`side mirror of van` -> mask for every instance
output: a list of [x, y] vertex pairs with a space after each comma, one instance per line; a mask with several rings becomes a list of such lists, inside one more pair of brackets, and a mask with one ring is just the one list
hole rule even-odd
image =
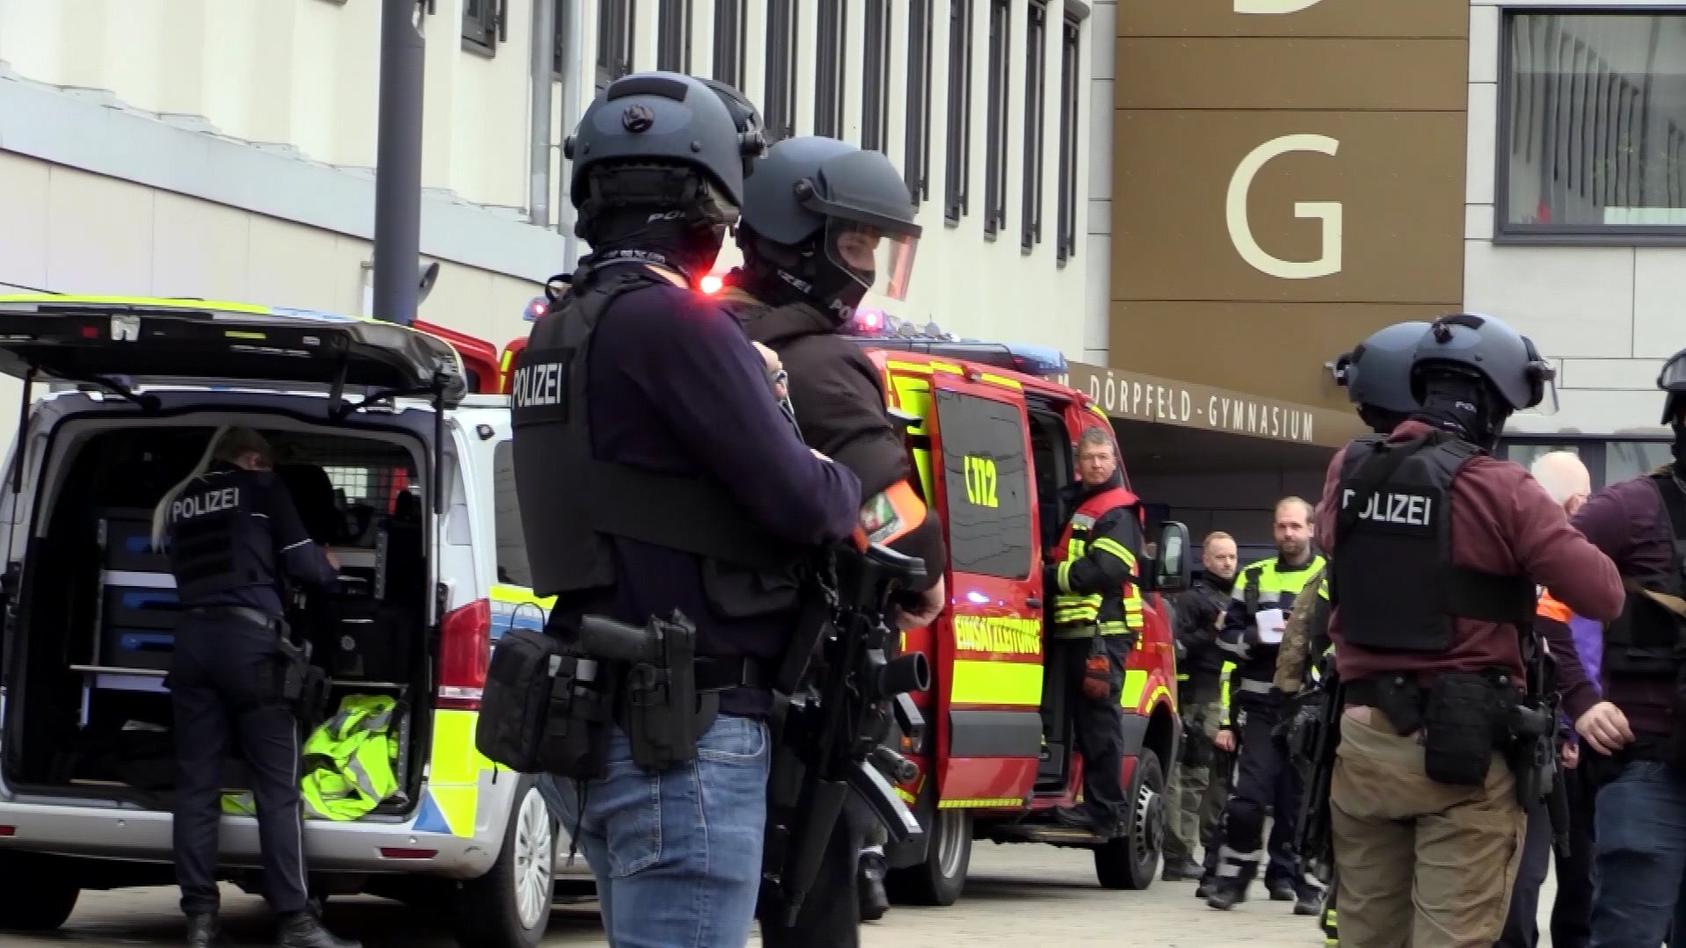
[[1191, 571], [1189, 535], [1187, 526], [1177, 521], [1166, 521], [1162, 525], [1157, 547], [1158, 556], [1155, 562], [1155, 589], [1162, 593], [1186, 590], [1191, 582]]

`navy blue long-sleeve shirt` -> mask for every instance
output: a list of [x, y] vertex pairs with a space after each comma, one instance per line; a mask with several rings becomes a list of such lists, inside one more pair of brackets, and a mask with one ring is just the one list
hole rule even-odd
[[[847, 468], [816, 458], [798, 438], [770, 394], [763, 360], [733, 319], [708, 298], [677, 286], [653, 285], [618, 296], [593, 333], [588, 375], [592, 452], [601, 460], [672, 473], [708, 472], [725, 487], [760, 528], [793, 545], [812, 546], [841, 541], [854, 531], [861, 501], [859, 480]], [[721, 656], [745, 655], [771, 660], [781, 655], [791, 631], [791, 616], [726, 617], [711, 607], [704, 588], [702, 560], [691, 554], [615, 536], [616, 580], [613, 609], [618, 619], [636, 624], [678, 608], [698, 625], [700, 653]]]
[[[172, 504], [169, 517], [171, 545], [184, 608], [203, 606], [241, 606], [279, 617], [283, 612], [279, 574], [310, 587], [331, 591], [339, 578], [320, 547], [311, 540], [286, 489], [274, 473], [221, 466], [189, 481]], [[195, 566], [183, 566], [180, 555], [182, 547], [191, 545], [198, 531], [210, 531], [209, 536], [226, 537], [227, 569], [209, 582], [195, 582], [191, 574]]]

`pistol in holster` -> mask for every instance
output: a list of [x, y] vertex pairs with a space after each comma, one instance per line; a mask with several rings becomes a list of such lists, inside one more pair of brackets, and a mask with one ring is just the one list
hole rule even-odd
[[608, 665], [608, 674], [619, 682], [615, 718], [630, 740], [634, 762], [645, 771], [658, 772], [695, 759], [700, 736], [712, 726], [718, 713], [719, 697], [715, 692], [698, 692], [696, 672], [696, 626], [677, 609], [667, 618], [652, 616], [641, 628], [590, 614], [581, 618], [579, 648], [583, 654]]
[[284, 621], [277, 620], [277, 661], [275, 665], [275, 692], [280, 701], [288, 707], [295, 718], [308, 728], [313, 728], [324, 716], [328, 700], [329, 680], [325, 671], [310, 662], [311, 650], [309, 644], [299, 645], [292, 640], [290, 629]]

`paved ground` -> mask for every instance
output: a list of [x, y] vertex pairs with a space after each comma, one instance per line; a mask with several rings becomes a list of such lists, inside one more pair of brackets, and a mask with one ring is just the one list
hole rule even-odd
[[[1292, 916], [1288, 904], [1263, 901], [1260, 886], [1253, 889], [1255, 899], [1226, 914], [1210, 910], [1193, 898], [1193, 883], [1155, 883], [1147, 892], [1107, 892], [1095, 885], [1089, 854], [1037, 846], [1001, 846], [979, 842], [965, 894], [956, 906], [945, 909], [895, 908], [886, 919], [863, 929], [864, 948], [1025, 946], [1040, 945], [1164, 948], [1318, 948], [1323, 941], [1312, 920]], [[0, 936], [0, 944], [15, 948], [57, 945], [98, 946], [180, 944], [174, 889], [147, 889], [85, 895], [65, 929], [51, 937]], [[438, 924], [398, 904], [370, 898], [331, 902], [327, 917], [342, 933], [361, 938], [369, 948], [449, 948], [453, 943], [438, 932]], [[559, 908], [544, 944], [548, 946], [599, 945], [605, 942], [591, 904]], [[267, 945], [269, 930], [261, 901], [229, 889], [225, 895], [225, 910], [236, 945]]]

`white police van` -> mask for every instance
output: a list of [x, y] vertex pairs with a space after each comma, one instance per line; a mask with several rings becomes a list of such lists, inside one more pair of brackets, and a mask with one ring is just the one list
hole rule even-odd
[[[332, 680], [332, 700], [355, 694], [394, 695], [402, 708], [395, 727], [397, 793], [355, 821], [306, 820], [303, 841], [314, 890], [325, 895], [366, 892], [445, 910], [461, 945], [506, 948], [535, 945], [545, 932], [566, 840], [529, 779], [494, 766], [474, 749], [473, 737], [491, 644], [512, 625], [542, 625], [546, 604], [522, 586], [526, 567], [509, 469], [510, 433], [504, 397], [471, 394], [479, 383], [447, 336], [371, 320], [204, 301], [42, 296], [0, 298], [0, 370], [26, 380], [23, 408], [0, 496], [0, 565], [5, 620], [0, 639], [0, 929], [49, 930], [63, 924], [83, 888], [170, 884], [173, 767], [170, 700], [163, 684], [173, 639], [174, 588], [165, 563], [149, 544], [150, 511], [165, 491], [191, 469], [218, 425], [260, 428], [277, 448], [277, 466], [311, 535], [337, 550], [344, 588], [302, 622]], [[257, 892], [257, 823], [230, 802], [221, 825], [221, 864], [230, 878]], [[233, 747], [223, 777], [233, 802], [244, 783]]]

